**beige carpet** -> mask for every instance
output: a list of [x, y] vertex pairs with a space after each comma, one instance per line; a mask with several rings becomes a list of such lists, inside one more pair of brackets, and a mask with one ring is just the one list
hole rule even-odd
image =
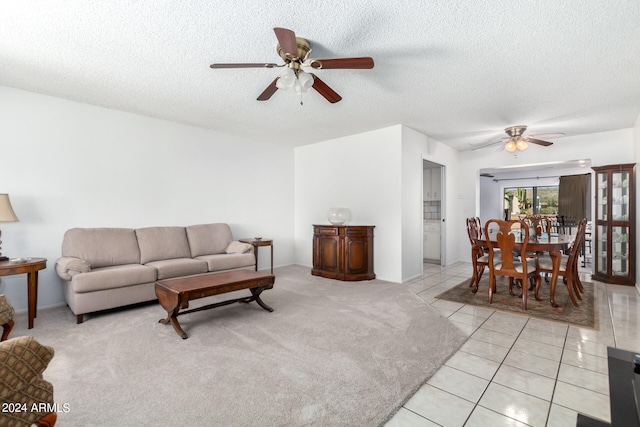
[[276, 269], [275, 289], [262, 293], [263, 300], [276, 310], [271, 314], [255, 304], [236, 304], [186, 315], [178, 318], [190, 338], [182, 340], [170, 326], [157, 323], [165, 314], [157, 303], [88, 316], [83, 324], [76, 325], [74, 315], [65, 307], [39, 311], [34, 330], [26, 330], [26, 314], [20, 314], [12, 336], [31, 335], [55, 349], [55, 355], [44, 376], [54, 384], [56, 404], [68, 404], [69, 412], [58, 414], [60, 426], [299, 426], [374, 426], [383, 424], [467, 339], [464, 335], [403, 285], [376, 280], [364, 282], [342, 282], [310, 276], [310, 268], [292, 266]]
[[436, 298], [499, 310], [523, 314], [533, 317], [563, 322], [579, 326], [598, 329], [595, 313], [596, 307], [596, 301], [593, 283], [582, 281], [586, 293], [581, 294], [582, 300], [578, 300], [579, 307], [574, 307], [570, 299], [567, 288], [562, 282], [562, 278], [559, 278], [556, 287], [555, 300], [559, 307], [555, 308], [550, 305], [550, 286], [543, 280], [539, 295], [541, 301], [536, 301], [534, 297], [534, 291], [528, 291], [527, 308], [526, 312], [522, 308], [521, 290], [514, 288], [514, 297], [510, 296], [508, 289], [508, 278], [497, 277], [496, 293], [494, 293], [492, 304], [488, 303], [488, 273], [485, 272], [479, 286], [478, 292], [474, 294], [469, 287], [470, 278], [437, 296]]

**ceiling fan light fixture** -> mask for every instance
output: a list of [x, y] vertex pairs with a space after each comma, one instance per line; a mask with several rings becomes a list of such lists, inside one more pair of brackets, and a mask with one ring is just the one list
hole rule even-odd
[[296, 81], [296, 76], [294, 71], [290, 68], [286, 68], [280, 75], [275, 85], [280, 89], [285, 90], [292, 87]]
[[528, 146], [528, 144], [523, 138], [519, 137], [515, 144], [516, 148], [521, 151], [525, 150]]
[[312, 87], [314, 82], [313, 78], [310, 74], [300, 70], [298, 73], [298, 81], [299, 81], [302, 88], [305, 92]]
[[515, 152], [517, 148], [517, 147], [513, 140], [511, 139], [506, 143], [505, 148], [505, 150], [509, 152]]
[[301, 85], [299, 80], [296, 79], [293, 86], [294, 91], [296, 94], [300, 94], [304, 92], [302, 85]]

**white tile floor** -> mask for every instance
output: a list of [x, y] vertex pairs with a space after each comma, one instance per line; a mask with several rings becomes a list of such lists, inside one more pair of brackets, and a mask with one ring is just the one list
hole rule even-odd
[[574, 426], [578, 412], [610, 422], [607, 352], [607, 346], [640, 352], [640, 296], [635, 287], [605, 284], [591, 280], [589, 268], [581, 270], [581, 279], [596, 284], [599, 324], [598, 331], [436, 299], [436, 295], [468, 278], [472, 268], [470, 263], [460, 263], [446, 268], [425, 263], [423, 277], [406, 285], [469, 336], [468, 340], [398, 412], [385, 426], [390, 427], [438, 426]]

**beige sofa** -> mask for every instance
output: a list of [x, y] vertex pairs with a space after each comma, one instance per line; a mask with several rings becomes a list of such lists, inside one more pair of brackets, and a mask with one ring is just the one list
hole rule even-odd
[[63, 290], [67, 304], [77, 317], [77, 323], [83, 323], [83, 314], [157, 299], [154, 285], [157, 280], [244, 268], [255, 268], [255, 258], [252, 245], [234, 241], [229, 226], [223, 222], [182, 227], [175, 226], [132, 229], [126, 228], [74, 228], [66, 231], [62, 242], [62, 257], [56, 261], [56, 271], [63, 280]]

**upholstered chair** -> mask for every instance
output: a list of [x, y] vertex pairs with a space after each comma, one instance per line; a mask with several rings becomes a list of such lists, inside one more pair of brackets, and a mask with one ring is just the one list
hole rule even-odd
[[1, 336], [0, 341], [4, 341], [8, 339], [8, 336], [14, 325], [13, 317], [15, 313], [14, 309], [3, 294], [0, 294], [0, 325], [2, 325], [3, 331]]
[[30, 336], [22, 336], [0, 342], [0, 402], [24, 405], [27, 411], [3, 411], [0, 418], [0, 426], [30, 426], [34, 424], [40, 426], [53, 426], [57, 418], [56, 412], [51, 410], [54, 408], [53, 385], [43, 378], [43, 373], [54, 354], [53, 348], [41, 344]]

